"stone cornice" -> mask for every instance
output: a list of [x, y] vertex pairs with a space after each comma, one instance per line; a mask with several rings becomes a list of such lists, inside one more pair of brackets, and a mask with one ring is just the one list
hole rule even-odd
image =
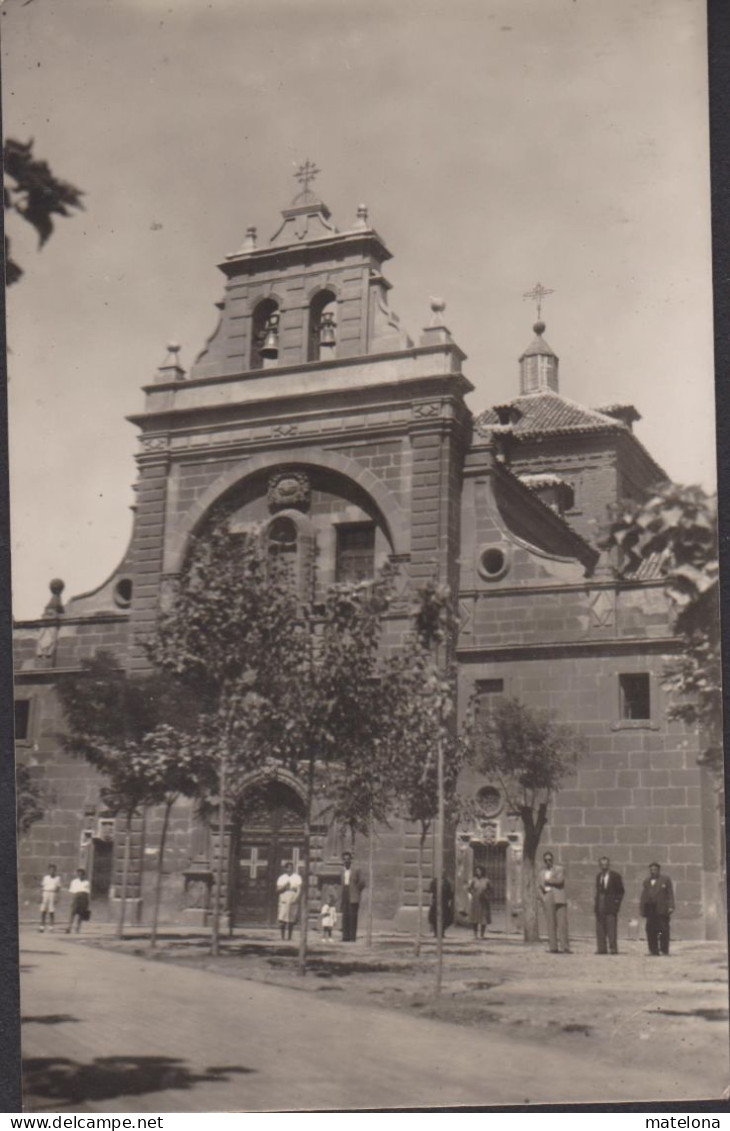
[[392, 258], [383, 240], [373, 228], [337, 233], [295, 243], [267, 246], [230, 255], [217, 266], [229, 279], [245, 274], [252, 275], [272, 264], [280, 274], [283, 269], [303, 260], [315, 258], [331, 259], [335, 255], [341, 255], [343, 251], [355, 254], [359, 251], [380, 264]]
[[[167, 405], [154, 411], [128, 416], [127, 420], [141, 429], [143, 434], [151, 432], [181, 432], [198, 420], [204, 420], [203, 430], [210, 431], [210, 419], [224, 426], [238, 423], [252, 427], [271, 423], [284, 424], [296, 417], [296, 423], [328, 416], [355, 420], [368, 414], [410, 408], [417, 391], [433, 400], [450, 401], [458, 407], [471, 386], [461, 374], [440, 373], [409, 377], [372, 386], [352, 387], [346, 390], [296, 390], [274, 397], [210, 404], [175, 406]], [[466, 422], [470, 420], [469, 411], [465, 405], [461, 414]], [[349, 400], [343, 403], [345, 393]]]
[[[375, 354], [362, 354], [351, 357], [337, 358], [327, 361], [316, 361], [256, 370], [242, 370], [237, 373], [219, 376], [192, 378], [142, 386], [143, 391], [150, 394], [201, 387], [211, 387], [243, 380], [254, 382], [273, 377], [280, 377], [368, 365], [376, 365], [382, 362], [421, 357], [437, 354], [448, 354], [462, 361], [466, 356], [455, 342], [424, 346], [414, 346], [407, 349]], [[467, 391], [473, 391], [474, 385], [458, 370], [447, 370], [444, 376], [460, 377]], [[136, 422], [136, 417], [126, 418]]]
[[129, 622], [129, 611], [117, 613], [93, 613], [86, 616], [70, 616], [66, 614], [56, 617], [14, 621], [12, 630], [21, 629], [41, 629], [49, 627], [62, 627], [95, 624], [125, 623]]
[[639, 652], [657, 654], [681, 652], [682, 642], [676, 637], [669, 636], [658, 638], [638, 637], [565, 641], [561, 642], [519, 644], [509, 644], [494, 646], [481, 646], [471, 643], [464, 645], [456, 644], [456, 652], [460, 660], [467, 663], [489, 662], [494, 660], [505, 661], [513, 660], [557, 658], [567, 654], [605, 657]]
[[499, 586], [479, 588], [459, 588], [459, 598], [495, 599], [500, 597], [531, 596], [546, 594], [578, 593], [585, 594], [596, 591], [625, 592], [650, 589], [664, 589], [665, 579], [657, 578], [642, 581], [629, 581], [617, 579], [602, 581], [587, 578], [583, 583], [562, 583], [548, 582], [544, 585], [534, 584], [522, 586]]

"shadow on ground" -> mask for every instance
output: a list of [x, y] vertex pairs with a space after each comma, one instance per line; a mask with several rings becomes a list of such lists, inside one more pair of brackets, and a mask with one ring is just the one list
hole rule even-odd
[[45, 1015], [21, 1016], [21, 1024], [32, 1023], [51, 1025], [65, 1023], [77, 1023], [80, 1019], [68, 1014], [49, 1014]]
[[[414, 969], [413, 965], [401, 962], [387, 963], [368, 961], [345, 961], [337, 959], [316, 958], [310, 956], [307, 960], [307, 971], [320, 978], [345, 977], [355, 974], [390, 973], [403, 973]], [[295, 960], [277, 957], [267, 957], [266, 962], [273, 967], [295, 968]]]
[[21, 950], [21, 955], [38, 955], [60, 957], [58, 956], [66, 957], [67, 955], [65, 951], [46, 950], [39, 950], [22, 947]]
[[728, 1010], [720, 1008], [698, 1008], [691, 1010], [675, 1010], [662, 1007], [660, 1012], [665, 1015], [674, 1016], [698, 1017], [706, 1021], [727, 1022], [729, 1014]]
[[208, 1067], [200, 1073], [193, 1072], [179, 1059], [157, 1056], [115, 1056], [97, 1058], [87, 1065], [64, 1058], [36, 1058], [23, 1061], [23, 1087], [26, 1100], [32, 1109], [38, 1110], [38, 1100], [49, 1100], [51, 1108], [88, 1101], [108, 1100], [120, 1096], [140, 1095], [170, 1089], [191, 1089], [201, 1083], [224, 1083], [231, 1074], [249, 1074], [256, 1070], [241, 1066], [222, 1066]]

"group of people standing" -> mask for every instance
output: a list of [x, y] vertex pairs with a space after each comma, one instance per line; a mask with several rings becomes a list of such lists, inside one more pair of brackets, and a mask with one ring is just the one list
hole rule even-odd
[[[343, 942], [356, 942], [361, 894], [367, 884], [360, 870], [353, 862], [351, 853], [345, 852], [342, 858], [339, 901], [332, 885], [326, 885], [321, 892], [320, 922], [324, 939], [331, 939], [333, 931], [341, 921]], [[294, 926], [299, 920], [303, 879], [295, 869], [293, 862], [289, 861], [284, 866], [284, 871], [277, 881], [278, 903], [277, 918], [282, 940], [291, 940]]]
[[[649, 867], [649, 876], [643, 883], [639, 905], [640, 916], [644, 918], [649, 954], [653, 956], [668, 955], [670, 943], [670, 919], [675, 907], [673, 887], [670, 877], [662, 874], [660, 865], [653, 861]], [[622, 876], [610, 867], [610, 859], [605, 856], [599, 859], [599, 870], [595, 881], [594, 911], [596, 927], [596, 954], [618, 954], [618, 916], [625, 892]], [[543, 857], [543, 868], [540, 874], [539, 889], [547, 927], [549, 953], [570, 953], [564, 868], [555, 862], [552, 853], [546, 852]]]
[[[356, 942], [360, 901], [367, 882], [347, 851], [342, 858], [339, 900], [332, 885], [323, 887], [320, 915], [323, 937], [329, 939], [340, 921], [343, 942]], [[660, 864], [652, 862], [641, 892], [639, 910], [646, 923], [646, 936], [650, 955], [669, 955], [670, 937], [670, 919], [675, 907], [673, 887], [670, 877], [662, 874]], [[549, 953], [571, 953], [569, 938], [565, 871], [550, 852], [544, 852], [538, 887], [546, 923]], [[600, 858], [595, 885], [596, 954], [618, 954], [618, 916], [625, 893], [622, 875], [610, 867], [610, 859], [605, 856]], [[303, 879], [289, 860], [277, 882], [278, 903], [277, 918], [282, 940], [291, 940], [294, 927], [299, 920]], [[483, 938], [491, 921], [492, 886], [484, 868], [478, 864], [467, 886], [469, 898], [469, 921], [475, 938]], [[90, 883], [83, 868], [79, 868], [68, 889], [72, 898], [67, 933], [80, 930], [81, 923], [90, 919]], [[54, 931], [56, 903], [62, 889], [62, 881], [55, 864], [51, 864], [41, 883], [40, 931]], [[442, 925], [444, 931], [454, 922], [454, 891], [446, 876], [442, 880]], [[438, 934], [437, 880], [431, 880], [428, 918], [433, 934]]]
[[[675, 908], [673, 886], [670, 877], [663, 875], [659, 864], [655, 862], [650, 865], [648, 878], [644, 881], [640, 898], [640, 914], [645, 920], [649, 955], [668, 955], [670, 940], [670, 918]], [[552, 852], [545, 852], [538, 880], [538, 890], [544, 914], [548, 938], [548, 952], [570, 954], [565, 868], [555, 861]], [[610, 867], [610, 858], [600, 857], [595, 884], [594, 906], [597, 954], [618, 954], [618, 916], [625, 892], [622, 876]], [[487, 927], [491, 922], [492, 886], [483, 866], [477, 865], [467, 886], [469, 901], [468, 921], [476, 938], [484, 938]], [[444, 931], [454, 922], [454, 893], [450, 881], [445, 876], [442, 881], [442, 921]], [[430, 886], [429, 921], [433, 934], [437, 935], [437, 882], [434, 878]]]
[[[69, 919], [66, 933], [70, 933], [74, 927], [77, 933], [80, 931], [81, 923], [91, 918], [90, 901], [90, 883], [83, 868], [79, 868], [68, 889], [72, 898]], [[41, 879], [40, 932], [45, 932], [47, 923], [49, 932], [54, 931], [56, 904], [62, 890], [62, 881], [55, 864], [49, 864], [48, 871]]]

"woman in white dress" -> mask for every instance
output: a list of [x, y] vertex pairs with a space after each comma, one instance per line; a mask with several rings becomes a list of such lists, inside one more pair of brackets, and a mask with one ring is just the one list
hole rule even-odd
[[299, 917], [299, 906], [302, 883], [302, 878], [294, 869], [292, 861], [287, 861], [284, 866], [285, 870], [277, 881], [278, 903], [277, 918], [282, 940], [291, 939], [294, 927]]
[[72, 899], [69, 924], [65, 933], [70, 933], [76, 921], [75, 931], [79, 933], [82, 921], [87, 921], [91, 918], [90, 905], [90, 883], [83, 868], [78, 868], [76, 877], [71, 882], [69, 889]]

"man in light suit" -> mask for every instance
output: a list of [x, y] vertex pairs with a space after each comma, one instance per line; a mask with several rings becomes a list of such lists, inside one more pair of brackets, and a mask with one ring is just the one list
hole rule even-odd
[[352, 855], [346, 851], [343, 855], [343, 868], [341, 880], [342, 885], [341, 900], [342, 924], [342, 938], [344, 942], [356, 941], [360, 897], [366, 883], [358, 867], [352, 864]]
[[563, 866], [554, 863], [553, 853], [546, 852], [543, 857], [544, 868], [540, 871], [539, 888], [546, 920], [550, 953], [571, 953], [569, 943], [567, 913], [567, 898], [565, 890], [565, 874]]
[[670, 917], [675, 908], [673, 886], [670, 877], [661, 874], [660, 864], [653, 862], [649, 868], [650, 874], [643, 884], [640, 901], [640, 915], [646, 919], [646, 934], [650, 955], [656, 956], [669, 954], [670, 932]]
[[597, 954], [617, 954], [617, 917], [624, 894], [624, 887], [621, 875], [617, 872], [610, 869], [610, 859], [604, 856], [599, 861], [600, 870], [596, 878], [596, 887], [594, 905], [596, 925]]

